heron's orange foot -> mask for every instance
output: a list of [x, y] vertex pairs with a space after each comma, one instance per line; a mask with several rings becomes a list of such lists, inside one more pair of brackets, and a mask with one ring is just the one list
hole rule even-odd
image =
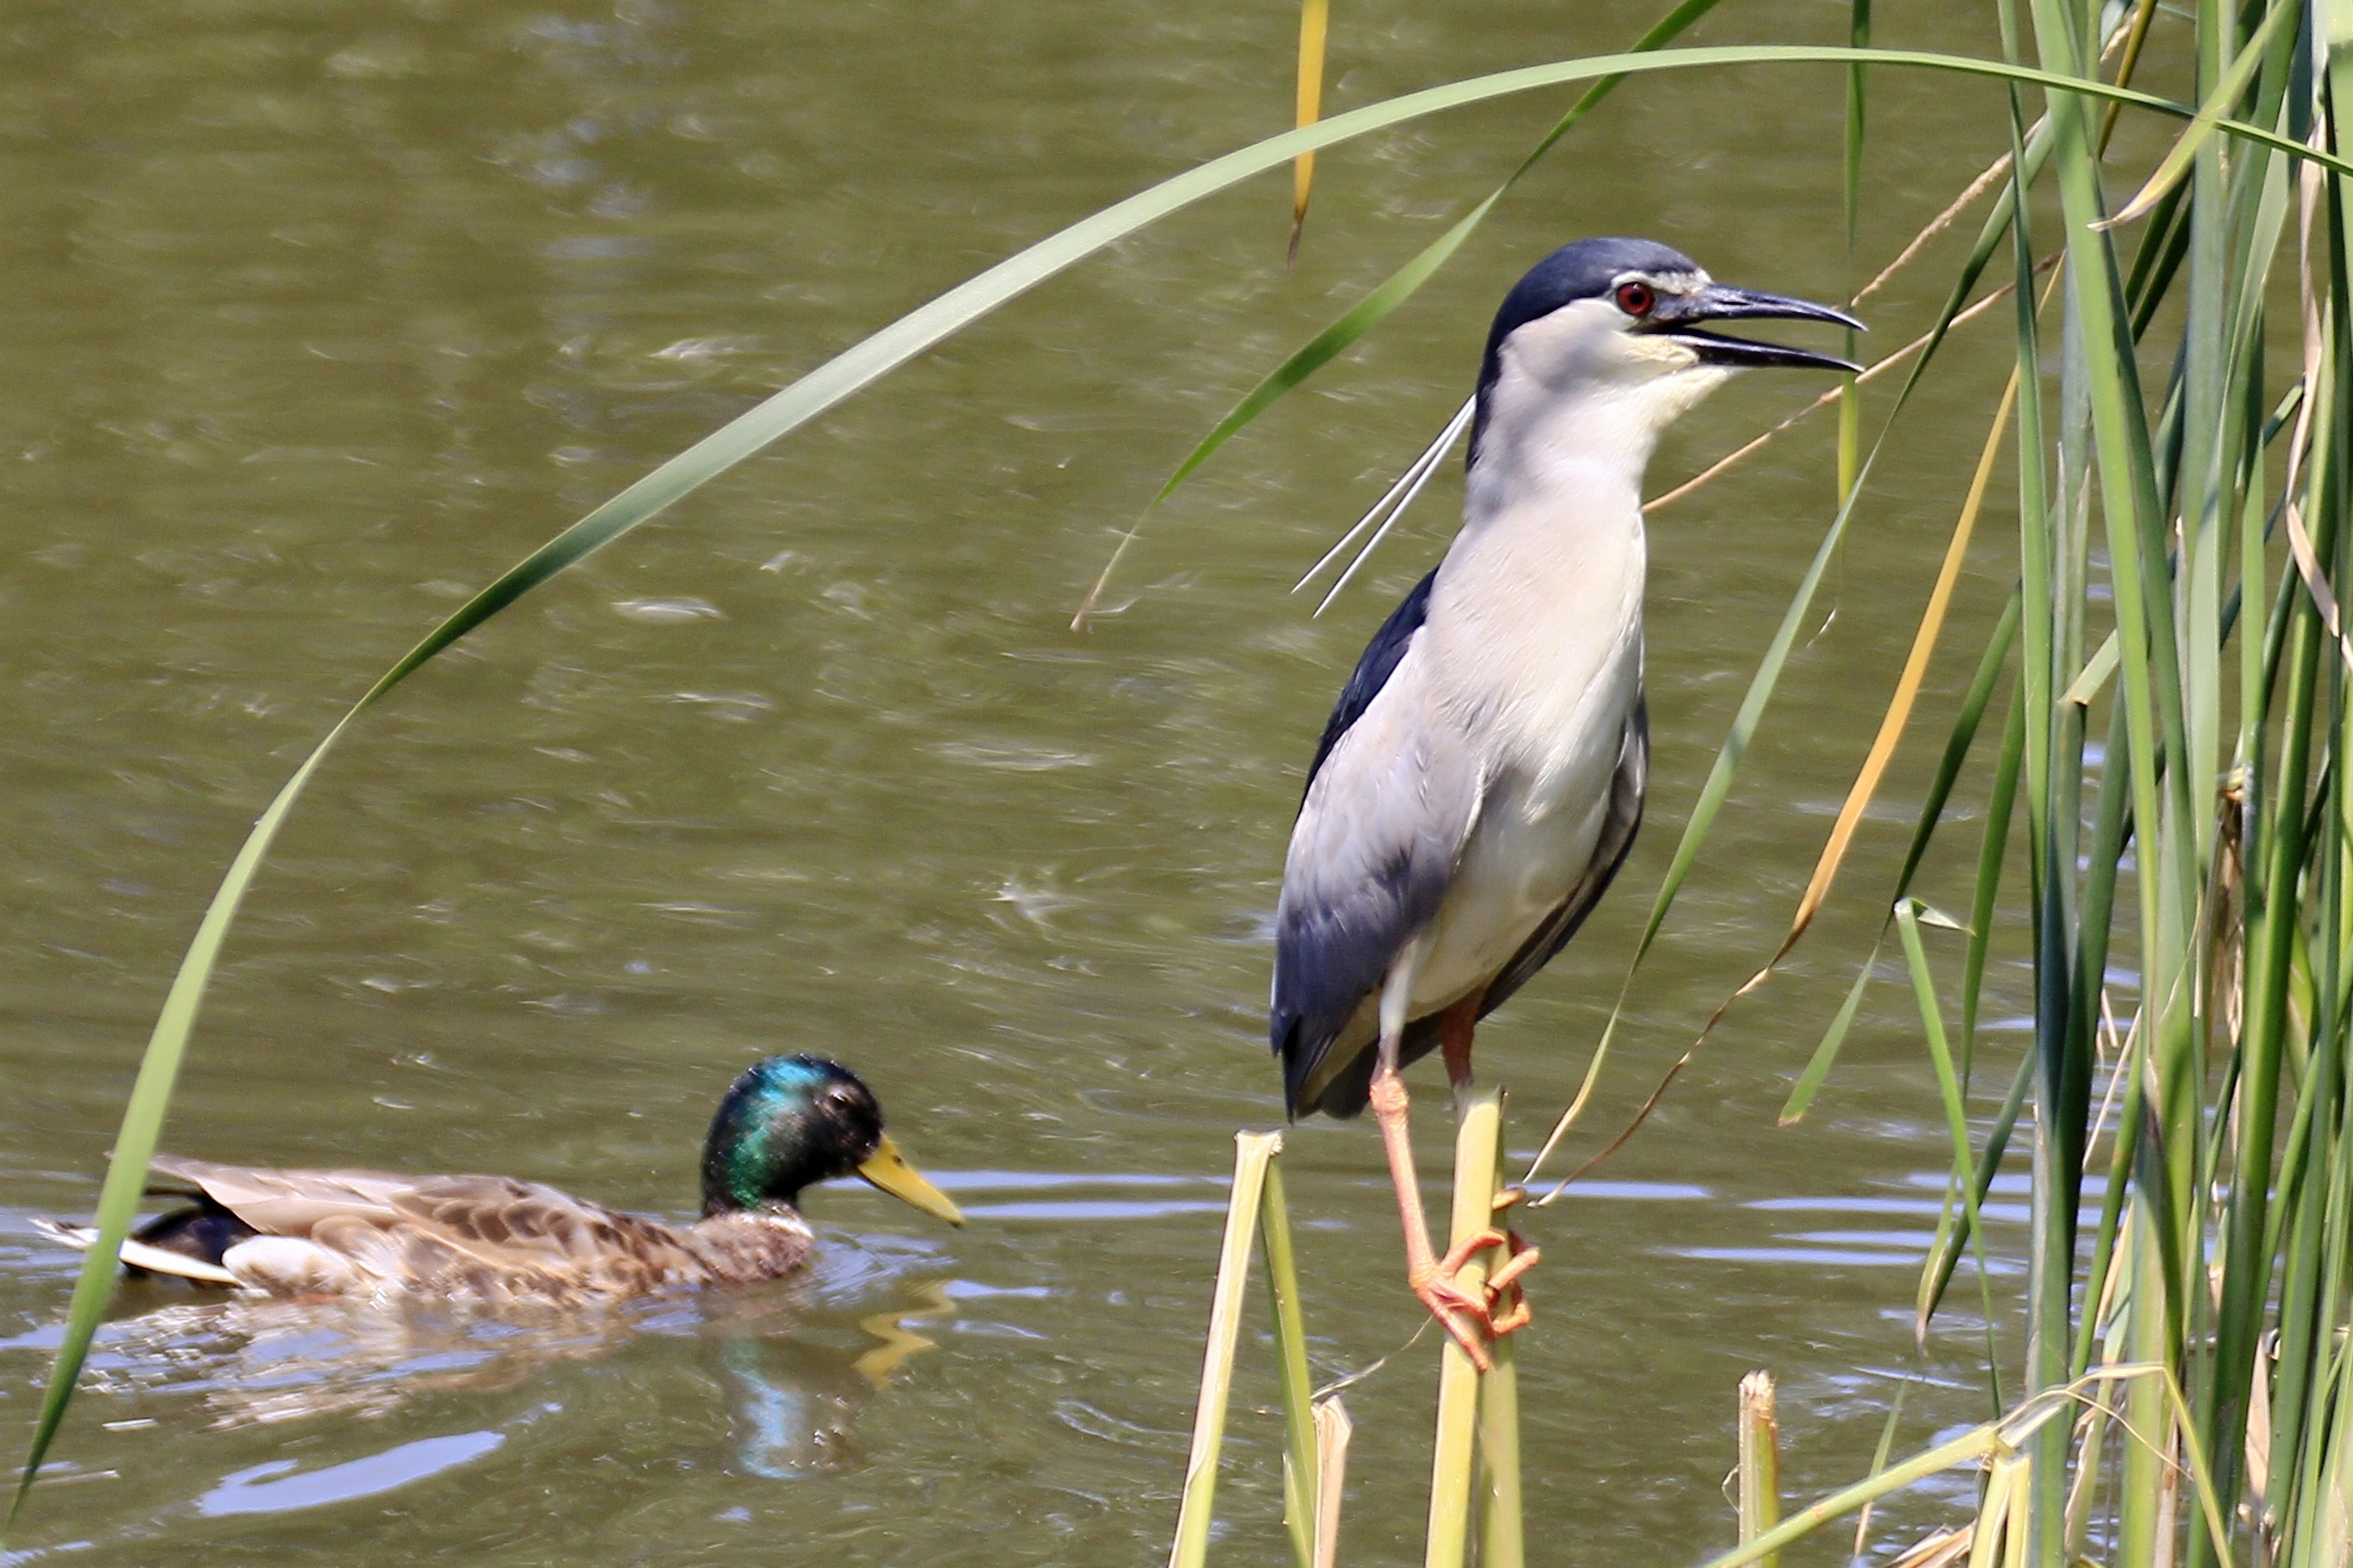
[[[1507, 1255], [1491, 1272], [1481, 1287], [1478, 1319], [1490, 1341], [1526, 1325], [1532, 1316], [1519, 1281], [1540, 1259], [1542, 1253], [1514, 1231], [1489, 1229], [1456, 1247], [1435, 1266], [1440, 1277], [1451, 1282], [1467, 1262], [1480, 1251], [1502, 1247]], [[1468, 1300], [1468, 1293], [1456, 1287], [1457, 1293]]]
[[[1409, 1281], [1416, 1294], [1483, 1374], [1493, 1364], [1487, 1347], [1493, 1341], [1527, 1325], [1533, 1315], [1519, 1281], [1540, 1260], [1541, 1252], [1515, 1232], [1491, 1228], [1469, 1238]], [[1479, 1252], [1499, 1247], [1507, 1254], [1473, 1293], [1455, 1282], [1455, 1276]]]
[[1492, 1362], [1485, 1346], [1493, 1331], [1488, 1302], [1455, 1285], [1443, 1263], [1410, 1275], [1409, 1282], [1414, 1293], [1465, 1353], [1479, 1373], [1491, 1371]]

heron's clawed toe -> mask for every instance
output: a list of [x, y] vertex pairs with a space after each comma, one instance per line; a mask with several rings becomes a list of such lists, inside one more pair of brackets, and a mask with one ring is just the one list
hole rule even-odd
[[1541, 1249], [1528, 1244], [1515, 1233], [1506, 1233], [1505, 1240], [1509, 1250], [1508, 1258], [1490, 1275], [1485, 1287], [1492, 1306], [1495, 1304], [1505, 1291], [1516, 1291], [1518, 1279], [1540, 1261]]
[[1533, 1313], [1519, 1282], [1522, 1277], [1535, 1266], [1541, 1257], [1541, 1249], [1526, 1243], [1516, 1232], [1504, 1232], [1504, 1240], [1509, 1256], [1492, 1272], [1485, 1286], [1492, 1333], [1499, 1338], [1528, 1324]]
[[1435, 1266], [1436, 1275], [1451, 1282], [1477, 1253], [1492, 1247], [1506, 1246], [1511, 1238], [1502, 1230], [1491, 1228], [1481, 1232], [1451, 1248]]
[[[1493, 1366], [1488, 1346], [1495, 1340], [1526, 1325], [1533, 1317], [1519, 1281], [1540, 1259], [1541, 1252], [1514, 1232], [1490, 1228], [1452, 1247], [1446, 1256], [1411, 1278], [1411, 1289], [1483, 1374]], [[1471, 1258], [1483, 1250], [1501, 1247], [1507, 1254], [1474, 1292], [1456, 1282], [1456, 1276]]]
[[1494, 1331], [1488, 1303], [1454, 1284], [1450, 1277], [1435, 1268], [1409, 1278], [1410, 1289], [1482, 1374], [1491, 1370], [1493, 1363], [1486, 1346]]

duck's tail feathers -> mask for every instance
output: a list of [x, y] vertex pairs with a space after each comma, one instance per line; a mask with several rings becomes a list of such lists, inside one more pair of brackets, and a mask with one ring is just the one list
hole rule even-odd
[[[209, 1283], [234, 1285], [241, 1283], [237, 1276], [218, 1265], [152, 1246], [134, 1239], [125, 1239], [119, 1254], [121, 1262], [131, 1267]], [[81, 1226], [36, 1216], [29, 1223], [43, 1235], [75, 1250], [88, 1251], [98, 1238], [96, 1226]]]

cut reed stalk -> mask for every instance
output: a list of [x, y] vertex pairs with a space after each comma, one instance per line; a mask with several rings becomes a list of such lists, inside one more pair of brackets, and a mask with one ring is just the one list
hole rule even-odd
[[1506, 1335], [1491, 1347], [1492, 1370], [1479, 1381], [1480, 1511], [1478, 1521], [1479, 1561], [1482, 1568], [1521, 1568], [1525, 1557], [1514, 1336]]
[[1318, 1403], [1314, 1408], [1317, 1482], [1314, 1547], [1311, 1568], [1335, 1568], [1341, 1503], [1353, 1426], [1341, 1398], [1335, 1394]]
[[[1744, 1376], [1738, 1390], [1737, 1494], [1738, 1540], [1745, 1544], [1757, 1539], [1780, 1522], [1779, 1468], [1775, 1381], [1768, 1372], [1759, 1370]], [[1760, 1559], [1761, 1568], [1774, 1568], [1778, 1559], [1771, 1554]]]
[[[1500, 1336], [1490, 1347], [1491, 1369], [1479, 1384], [1479, 1446], [1481, 1489], [1478, 1527], [1481, 1568], [1523, 1568], [1525, 1551], [1515, 1333]], [[1503, 1191], [1504, 1150], [1501, 1134], [1502, 1095], [1497, 1093], [1497, 1127], [1491, 1175], [1487, 1184], [1491, 1226], [1502, 1220], [1506, 1195], [1515, 1201], [1518, 1194]]]
[[1217, 1469], [1221, 1447], [1250, 1255], [1270, 1165], [1282, 1148], [1282, 1133], [1236, 1133], [1237, 1152], [1231, 1193], [1213, 1294], [1200, 1387], [1170, 1568], [1200, 1568], [1205, 1562], [1213, 1511]]
[[[1482, 1377], [1463, 1350], [1449, 1337], [1442, 1350], [1424, 1568], [1462, 1568], [1468, 1550], [1479, 1422]], [[1502, 1096], [1493, 1089], [1470, 1094], [1461, 1100], [1449, 1247], [1462, 1246], [1493, 1226], [1501, 1145]], [[1471, 1256], [1454, 1281], [1474, 1299], [1482, 1293], [1489, 1271], [1488, 1248]], [[1515, 1430], [1498, 1435], [1516, 1503], [1518, 1474]], [[1518, 1551], [1516, 1518], [1506, 1527], [1512, 1551]], [[1510, 1363], [1497, 1358], [1490, 1380]], [[1508, 1347], [1508, 1337], [1493, 1347], [1502, 1352]]]
[[[1205, 1559], [1252, 1245], [1264, 1248], [1285, 1415], [1284, 1496], [1286, 1531], [1302, 1568], [1329, 1568], [1336, 1554], [1340, 1502], [1352, 1425], [1338, 1397], [1314, 1402], [1308, 1375], [1303, 1313], [1280, 1166], [1281, 1133], [1236, 1133], [1237, 1155], [1204, 1354], [1204, 1363], [1170, 1568], [1201, 1568]], [[1522, 1568], [1525, 1561], [1515, 1361], [1508, 1334], [1492, 1346], [1492, 1369], [1483, 1378], [1450, 1338], [1442, 1360], [1426, 1563], [1437, 1568], [1461, 1568], [1468, 1555], [1475, 1484], [1482, 1568]], [[1503, 1177], [1502, 1096], [1491, 1089], [1464, 1100], [1458, 1132], [1450, 1249], [1493, 1228]], [[1472, 1252], [1455, 1281], [1475, 1298], [1484, 1289], [1496, 1247]]]
[[1301, 1568], [1312, 1568], [1319, 1509], [1318, 1436], [1306, 1351], [1304, 1322], [1279, 1159], [1270, 1156], [1265, 1164], [1261, 1216], [1262, 1243], [1281, 1373], [1286, 1431], [1284, 1464], [1285, 1525]]

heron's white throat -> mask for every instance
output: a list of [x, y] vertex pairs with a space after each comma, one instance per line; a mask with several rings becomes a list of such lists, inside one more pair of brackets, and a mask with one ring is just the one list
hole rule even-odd
[[1692, 349], [1667, 337], [1632, 332], [1628, 318], [1608, 299], [1577, 300], [1513, 331], [1498, 350], [1498, 374], [1491, 388], [1468, 481], [1467, 517], [1472, 521], [1514, 511], [1551, 492], [1582, 493], [1594, 501], [1638, 500], [1646, 466], [1662, 431], [1732, 374], [1726, 367], [1703, 364]]

